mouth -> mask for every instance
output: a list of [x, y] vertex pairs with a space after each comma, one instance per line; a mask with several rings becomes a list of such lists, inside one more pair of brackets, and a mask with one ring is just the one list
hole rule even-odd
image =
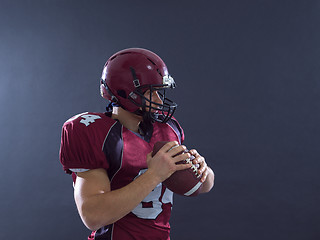
[[158, 114], [159, 113], [159, 109], [151, 109], [151, 112], [155, 114]]

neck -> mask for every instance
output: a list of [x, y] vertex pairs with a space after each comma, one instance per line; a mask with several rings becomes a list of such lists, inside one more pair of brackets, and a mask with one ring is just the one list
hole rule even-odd
[[115, 119], [119, 120], [122, 125], [128, 129], [134, 132], [139, 132], [139, 125], [142, 120], [142, 117], [135, 114], [127, 111], [120, 107], [113, 107], [112, 116], [113, 119]]

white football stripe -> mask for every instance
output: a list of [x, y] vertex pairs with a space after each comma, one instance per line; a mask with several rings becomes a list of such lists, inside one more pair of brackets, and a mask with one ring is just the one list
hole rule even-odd
[[184, 194], [185, 196], [189, 196], [193, 194], [194, 192], [198, 190], [202, 183], [200, 182], [198, 182], [193, 188]]

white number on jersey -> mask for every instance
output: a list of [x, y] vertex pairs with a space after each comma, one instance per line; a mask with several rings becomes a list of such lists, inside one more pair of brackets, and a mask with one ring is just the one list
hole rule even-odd
[[84, 112], [86, 113], [82, 113], [77, 115], [73, 117], [66, 121], [71, 121], [80, 117], [83, 118], [79, 121], [82, 123], [87, 126], [88, 126], [92, 123], [94, 123], [96, 119], [101, 119], [101, 117], [97, 115], [90, 114], [86, 114], [89, 112]]
[[82, 115], [81, 118], [83, 118], [80, 122], [86, 125], [87, 126], [88, 126], [92, 123], [94, 123], [96, 119], [101, 119], [101, 117], [97, 115], [85, 114], [87, 115]]
[[[168, 189], [166, 189], [163, 196], [161, 198], [162, 183], [161, 183], [156, 186], [156, 187], [136, 208], [132, 210], [132, 214], [133, 213], [138, 217], [144, 219], [156, 219], [158, 215], [162, 212], [162, 204], [165, 203], [173, 203], [173, 192]], [[139, 172], [138, 176], [139, 176], [147, 170], [145, 169]], [[149, 205], [148, 207], [144, 207], [144, 203]]]

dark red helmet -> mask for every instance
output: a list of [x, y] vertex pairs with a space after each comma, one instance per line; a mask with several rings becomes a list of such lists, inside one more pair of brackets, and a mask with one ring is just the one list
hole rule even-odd
[[[146, 111], [154, 121], [165, 122], [171, 118], [177, 106], [177, 104], [165, 97], [165, 89], [175, 87], [175, 83], [173, 79], [169, 74], [166, 66], [162, 59], [157, 55], [149, 50], [138, 48], [130, 48], [118, 52], [111, 56], [105, 64], [102, 75], [100, 88], [102, 97], [120, 106], [126, 110], [142, 116]], [[162, 103], [160, 104], [151, 101], [151, 95], [153, 91], [157, 91], [161, 97]], [[144, 93], [148, 90], [150, 90], [150, 98], [145, 98]], [[157, 111], [150, 111], [154, 109]]]

